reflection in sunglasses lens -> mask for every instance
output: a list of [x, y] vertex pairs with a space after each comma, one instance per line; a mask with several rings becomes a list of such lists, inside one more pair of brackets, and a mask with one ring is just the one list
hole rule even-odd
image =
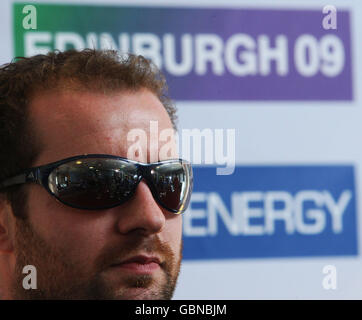
[[189, 187], [189, 178], [187, 173], [187, 169], [180, 163], [170, 163], [166, 164], [162, 164], [154, 168], [151, 172], [154, 186], [157, 191], [158, 197], [160, 202], [168, 208], [176, 210], [182, 209], [182, 207], [187, 199], [188, 193], [187, 191]]
[[[140, 178], [138, 168], [135, 163], [124, 161], [120, 159], [96, 158], [81, 158], [60, 165], [49, 174], [48, 181], [48, 186], [51, 192], [61, 201], [71, 206], [86, 209], [100, 209], [115, 206], [124, 202], [130, 198], [134, 192]], [[176, 160], [175, 162], [168, 162], [149, 167], [150, 171], [145, 177], [153, 192], [155, 199], [165, 208], [177, 213], [183, 212], [187, 207], [190, 198], [192, 186], [192, 173], [191, 166]]]
[[130, 196], [137, 182], [137, 167], [133, 164], [112, 159], [86, 159], [85, 161], [77, 160], [59, 166], [50, 174], [48, 180], [50, 190], [61, 200], [72, 205], [82, 207], [99, 208], [114, 205], [123, 201]]

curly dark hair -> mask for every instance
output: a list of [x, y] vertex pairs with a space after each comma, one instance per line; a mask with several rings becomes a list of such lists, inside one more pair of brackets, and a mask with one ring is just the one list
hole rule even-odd
[[[107, 93], [124, 90], [136, 91], [143, 88], [148, 89], [158, 97], [168, 113], [174, 128], [176, 131], [176, 109], [167, 94], [167, 88], [165, 77], [157, 67], [144, 57], [131, 54], [121, 54], [113, 50], [105, 50], [85, 49], [81, 51], [69, 50], [64, 52], [56, 51], [30, 57], [18, 57], [11, 62], [0, 67], [0, 181], [31, 167], [39, 152], [39, 145], [28, 116], [28, 106], [33, 94], [42, 90], [58, 88], [69, 88], [73, 90], [88, 90]], [[26, 200], [25, 184], [0, 190], [0, 194], [5, 195], [12, 207], [14, 214], [19, 217], [23, 217], [24, 207]]]

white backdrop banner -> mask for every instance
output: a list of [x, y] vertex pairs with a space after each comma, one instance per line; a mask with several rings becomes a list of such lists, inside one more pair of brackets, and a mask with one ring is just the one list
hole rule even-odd
[[[171, 2], [147, 1], [43, 1], [15, 2], [7, 0], [0, 3], [2, 39], [0, 59], [4, 64], [16, 56], [29, 56], [54, 50], [93, 48], [113, 49], [140, 54], [153, 61], [166, 75], [170, 94], [179, 109], [179, 133], [194, 131], [194, 136], [180, 136], [182, 142], [189, 138], [189, 146], [199, 145], [188, 156], [194, 163], [194, 191], [190, 206], [183, 219], [184, 259], [175, 299], [251, 299], [308, 298], [313, 299], [362, 298], [362, 263], [360, 253], [361, 241], [359, 188], [362, 177], [359, 168], [362, 164], [361, 58], [362, 1], [223, 1], [210, 0], [196, 6], [193, 1]], [[233, 133], [232, 139], [218, 149], [217, 142], [225, 138], [216, 131]], [[217, 175], [220, 163], [224, 167], [233, 164], [231, 169]]]

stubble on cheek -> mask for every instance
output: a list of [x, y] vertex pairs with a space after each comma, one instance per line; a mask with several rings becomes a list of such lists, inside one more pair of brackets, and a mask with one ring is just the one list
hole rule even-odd
[[[145, 242], [140, 238], [138, 242], [133, 240], [126, 244], [109, 248], [103, 248], [102, 252], [94, 263], [83, 264], [78, 261], [71, 261], [69, 253], [63, 248], [58, 248], [48, 243], [37, 234], [27, 220], [17, 219], [15, 248], [16, 256], [15, 281], [13, 287], [13, 295], [15, 299], [146, 299], [171, 299], [175, 288], [180, 268], [182, 253], [182, 241], [180, 245], [180, 253], [175, 255], [167, 243], [162, 243], [157, 236], [151, 241]], [[161, 276], [156, 278], [150, 275], [133, 275], [122, 277], [117, 281], [112, 281], [112, 279], [106, 276], [106, 272], [111, 264], [123, 257], [127, 257], [141, 249], [147, 252], [160, 254], [164, 261], [161, 265]], [[24, 290], [22, 282], [25, 276], [22, 269], [27, 265], [32, 265], [36, 267], [37, 273], [37, 289]], [[89, 270], [91, 265], [94, 270]]]
[[[15, 244], [14, 248], [16, 259], [15, 274], [13, 286], [13, 291], [15, 299], [83, 299], [84, 285], [88, 284], [88, 280], [85, 274], [86, 270], [79, 263], [69, 259], [69, 253], [64, 249], [48, 243], [34, 231], [28, 220], [16, 219]], [[37, 289], [24, 289], [23, 284], [23, 280], [26, 275], [22, 273], [25, 265], [32, 265], [36, 268], [37, 284]]]

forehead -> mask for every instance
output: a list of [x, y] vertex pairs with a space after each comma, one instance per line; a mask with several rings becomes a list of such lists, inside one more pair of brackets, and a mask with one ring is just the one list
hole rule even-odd
[[149, 138], [150, 121], [157, 121], [159, 131], [172, 128], [172, 124], [165, 108], [156, 96], [148, 90], [143, 89], [138, 91], [124, 91], [108, 94], [84, 91], [74, 91], [66, 90], [42, 92], [34, 95], [30, 103], [30, 121], [37, 137], [42, 147], [42, 151], [34, 165], [38, 165], [76, 155], [88, 153], [101, 153], [125, 156], [130, 143], [127, 140], [127, 134], [133, 129], [142, 129]]

